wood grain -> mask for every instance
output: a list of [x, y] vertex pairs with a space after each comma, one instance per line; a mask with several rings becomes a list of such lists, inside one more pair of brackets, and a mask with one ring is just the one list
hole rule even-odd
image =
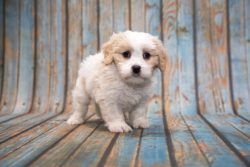
[[49, 108], [50, 83], [51, 69], [51, 63], [50, 59], [51, 55], [51, 34], [50, 30], [51, 22], [50, 17], [51, 19], [51, 9], [50, 2], [49, 0], [45, 0], [43, 1], [37, 1], [37, 18], [36, 25], [37, 23], [36, 38], [36, 71], [35, 75], [36, 77], [35, 86], [35, 90], [33, 106], [33, 110], [37, 112], [47, 112]]
[[19, 53], [19, 1], [17, 0], [10, 0], [5, 2], [5, 17], [9, 19], [5, 19], [5, 24], [4, 53], [4, 72], [2, 92], [3, 95], [1, 101], [1, 112], [6, 113], [12, 113], [16, 102], [17, 88], [18, 81]]
[[20, 21], [19, 26], [20, 40], [19, 53], [20, 51], [19, 59], [19, 63], [18, 84], [17, 99], [15, 107], [13, 113], [17, 114], [26, 113], [30, 111], [33, 98], [34, 73], [35, 63], [34, 57], [35, 49], [35, 43], [34, 39], [35, 35], [35, 25], [34, 27], [35, 19], [35, 4], [33, 0], [23, 0], [25, 1], [20, 1], [20, 10], [19, 17]]

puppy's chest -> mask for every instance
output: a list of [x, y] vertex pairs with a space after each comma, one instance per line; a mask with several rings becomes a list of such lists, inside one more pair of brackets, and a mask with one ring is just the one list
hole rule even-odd
[[147, 96], [146, 92], [142, 90], [143, 89], [138, 90], [131, 88], [124, 88], [123, 90], [119, 92], [118, 98], [117, 100], [118, 104], [122, 107], [122, 109], [126, 110], [130, 110], [140, 103], [143, 98], [147, 98]]

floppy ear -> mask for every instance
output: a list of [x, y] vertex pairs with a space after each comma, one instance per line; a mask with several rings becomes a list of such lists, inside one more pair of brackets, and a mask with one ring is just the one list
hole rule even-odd
[[107, 65], [111, 64], [113, 62], [112, 47], [112, 43], [113, 43], [110, 39], [109, 41], [105, 43], [102, 47], [102, 51], [104, 55], [104, 64]]
[[157, 38], [155, 38], [154, 41], [156, 45], [156, 48], [158, 53], [159, 61], [159, 65], [158, 65], [161, 71], [164, 72], [166, 68], [167, 60], [167, 53], [165, 48], [161, 41]]

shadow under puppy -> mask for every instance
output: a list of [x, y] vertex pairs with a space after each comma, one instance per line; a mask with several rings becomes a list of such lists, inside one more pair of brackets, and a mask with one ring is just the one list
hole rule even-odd
[[[104, 44], [100, 53], [87, 57], [86, 60], [81, 63], [75, 87], [73, 91], [73, 113], [67, 121], [68, 124], [79, 124], [83, 123], [88, 110], [88, 106], [91, 100], [94, 100], [99, 106], [102, 119], [105, 121], [106, 125], [111, 132], [127, 132], [132, 130], [131, 126], [134, 128], [145, 128], [149, 127], [149, 124], [146, 111], [148, 98], [151, 93], [153, 80], [153, 74], [156, 68], [160, 68], [161, 72], [165, 70], [166, 62], [166, 52], [162, 43], [158, 38], [147, 33], [127, 31], [114, 34], [112, 35], [109, 41]], [[125, 114], [127, 111], [127, 118], [125, 122]]]

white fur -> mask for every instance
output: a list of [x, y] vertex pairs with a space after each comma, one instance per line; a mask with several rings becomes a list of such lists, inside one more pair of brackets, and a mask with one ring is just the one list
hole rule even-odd
[[[126, 32], [127, 39], [133, 48], [133, 52], [129, 60], [117, 64], [113, 63], [109, 65], [103, 64], [104, 56], [103, 52], [87, 57], [85, 61], [82, 62], [79, 70], [76, 85], [73, 91], [73, 108], [74, 112], [67, 122], [69, 124], [78, 124], [83, 123], [90, 100], [94, 100], [100, 107], [101, 116], [105, 122], [108, 128], [112, 132], [127, 132], [132, 130], [128, 123], [135, 128], [145, 128], [149, 127], [149, 123], [147, 117], [146, 107], [147, 101], [151, 91], [152, 78], [154, 67], [146, 62], [142, 57], [143, 51], [144, 48], [152, 49], [156, 46], [149, 40], [151, 36], [145, 33], [132, 32], [128, 31]], [[136, 64], [142, 67], [140, 77], [136, 77], [132, 76], [131, 67]], [[124, 113], [128, 111], [128, 120], [126, 124]]]

